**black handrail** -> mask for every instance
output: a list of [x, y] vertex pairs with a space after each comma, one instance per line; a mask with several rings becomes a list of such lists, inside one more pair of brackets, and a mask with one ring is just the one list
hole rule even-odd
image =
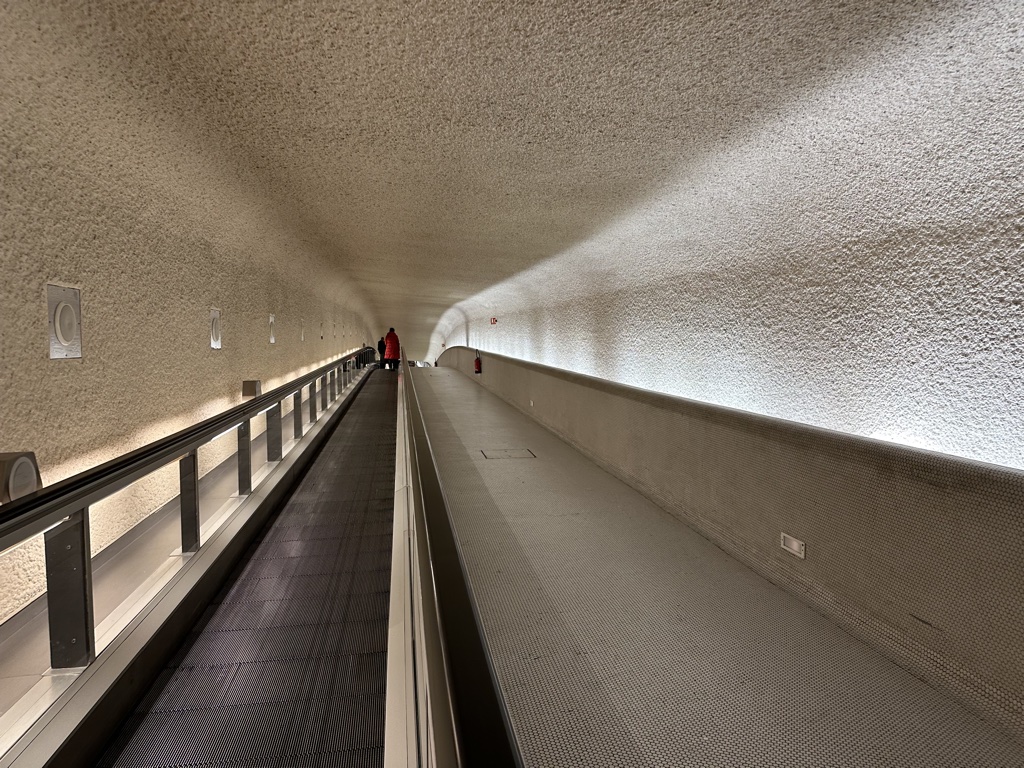
[[[115, 492], [172, 460], [188, 453], [211, 439], [275, 405], [289, 395], [352, 360], [368, 361], [370, 351], [368, 347], [335, 360], [284, 385], [222, 413], [100, 465], [41, 489], [0, 507], [0, 541], [22, 529], [43, 525]], [[27, 534], [26, 538], [40, 531], [36, 530]]]

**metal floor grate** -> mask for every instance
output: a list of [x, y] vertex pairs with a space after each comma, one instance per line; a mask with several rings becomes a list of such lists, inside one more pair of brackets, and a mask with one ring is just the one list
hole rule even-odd
[[[765, 580], [463, 374], [443, 368], [413, 375], [497, 674], [527, 767], [576, 766], [583, 768], [634, 766], [828, 768], [1023, 768], [1024, 746], [857, 640], [788, 593]], [[492, 461], [480, 451], [528, 445], [537, 461]]]
[[397, 377], [375, 371], [291, 497], [205, 613], [203, 619], [111, 745], [98, 765], [122, 768], [171, 768], [180, 766], [285, 767], [343, 766], [378, 768], [383, 765], [384, 706], [396, 431]]

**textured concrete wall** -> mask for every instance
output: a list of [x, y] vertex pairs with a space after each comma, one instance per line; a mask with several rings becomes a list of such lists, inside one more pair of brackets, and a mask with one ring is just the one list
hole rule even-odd
[[677, 155], [669, 180], [644, 200], [553, 257], [451, 308], [436, 328], [428, 358], [433, 361], [445, 345], [463, 344], [662, 392], [1017, 467], [1024, 467], [1024, 179], [1021, 33], [1024, 5], [994, 2], [934, 4], [912, 27], [855, 61], [836, 67], [822, 49], [820, 79], [794, 99], [780, 100], [768, 118], [732, 135], [706, 134], [690, 153]]
[[[255, 197], [246, 174], [212, 153], [185, 128], [150, 108], [161, 96], [132, 82], [130, 74], [105, 65], [91, 48], [96, 42], [56, 10], [4, 7], [0, 33], [0, 450], [35, 450], [45, 484], [54, 482], [240, 403], [242, 379], [258, 378], [269, 388], [378, 336], [363, 301], [340, 271], [309, 247], [302, 232], [264, 197]], [[94, 550], [103, 547], [177, 491], [173, 466], [92, 509]], [[84, 353], [81, 360], [49, 360], [46, 285], [49, 281], [81, 288]], [[39, 541], [0, 556], [0, 620], [42, 589]], [[231, 452], [230, 435], [200, 452], [204, 471]], [[209, 348], [209, 311], [215, 307], [222, 311], [223, 349]], [[269, 344], [269, 315], [276, 315], [276, 345]]]
[[[1024, 609], [1019, 596], [1024, 572], [1024, 473], [1017, 471], [649, 392], [485, 353], [482, 374], [473, 375], [474, 350], [453, 347], [441, 356], [440, 364], [455, 367], [548, 428], [763, 575], [790, 590], [927, 681], [953, 694], [988, 718], [1024, 737]], [[798, 559], [779, 547], [783, 531], [806, 542], [806, 559]]]
[[[370, 299], [382, 325], [395, 325], [414, 357], [433, 356], [454, 339], [654, 389], [1020, 466], [1022, 392], [1020, 3], [865, 0], [858, 2], [601, 3], [80, 2], [75, 0], [0, 2], [0, 424], [3, 443], [40, 449], [49, 481], [164, 429], [163, 420], [188, 420], [231, 403], [240, 378], [299, 370], [383, 331], [364, 332]], [[86, 359], [51, 365], [44, 357], [43, 285], [50, 279], [83, 289]], [[225, 349], [217, 355], [205, 348], [207, 309], [224, 310]], [[262, 341], [274, 311], [282, 345], [270, 350]], [[301, 317], [311, 334], [290, 348]], [[439, 323], [432, 353], [426, 354], [426, 331]]]

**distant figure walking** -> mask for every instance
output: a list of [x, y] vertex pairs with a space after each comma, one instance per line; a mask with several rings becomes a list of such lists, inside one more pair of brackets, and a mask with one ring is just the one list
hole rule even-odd
[[380, 359], [380, 368], [383, 369], [386, 367], [386, 345], [385, 338], [381, 337], [378, 343], [377, 347]]
[[385, 337], [385, 360], [393, 370], [397, 370], [400, 357], [400, 342], [393, 326]]

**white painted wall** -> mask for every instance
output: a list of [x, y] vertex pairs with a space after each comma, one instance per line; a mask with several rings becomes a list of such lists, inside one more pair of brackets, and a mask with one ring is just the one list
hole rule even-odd
[[673, 182], [581, 243], [447, 310], [432, 336], [430, 360], [446, 346], [466, 345], [659, 391], [1016, 467], [1024, 467], [1024, 111], [1021, 97], [1024, 5], [994, 2], [949, 5], [818, 89], [780, 107], [776, 115], [745, 135], [722, 141], [709, 137], [700, 153], [679, 158]]
[[[0, 404], [0, 451], [36, 451], [44, 483], [55, 482], [239, 404], [242, 379], [263, 379], [265, 391], [377, 337], [372, 316], [347, 279], [306, 242], [303, 231], [281, 215], [270, 198], [255, 195], [246, 171], [215, 155], [185, 126], [167, 121], [149, 108], [153, 93], [133, 87], [131, 78], [90, 49], [90, 38], [54, 21], [57, 11], [34, 14], [30, 6], [5, 11], [0, 30]], [[92, 547], [98, 551], [177, 492], [176, 470], [170, 467], [92, 509]], [[49, 281], [81, 288], [84, 353], [82, 360], [49, 360], [46, 290]], [[0, 556], [0, 621], [43, 590], [41, 545], [38, 539]], [[203, 472], [231, 453], [234, 439], [229, 435], [201, 451]], [[211, 350], [209, 340], [210, 308], [222, 310], [223, 349]], [[269, 342], [269, 314], [276, 315], [276, 345]]]

